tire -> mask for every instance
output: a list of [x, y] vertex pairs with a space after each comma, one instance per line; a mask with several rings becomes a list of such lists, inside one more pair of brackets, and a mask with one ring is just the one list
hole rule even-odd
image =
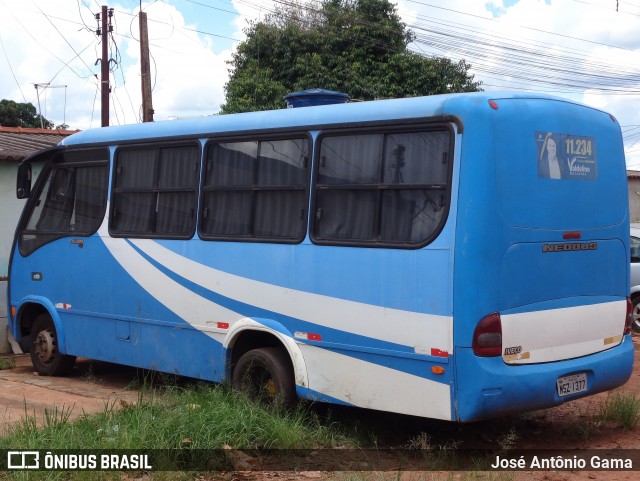
[[640, 294], [632, 298], [632, 316], [633, 320], [632, 325], [632, 330], [637, 333], [640, 332]]
[[275, 409], [285, 409], [295, 406], [297, 399], [293, 370], [288, 355], [281, 349], [271, 347], [255, 349], [247, 352], [238, 361], [233, 371], [232, 380], [232, 385], [235, 390], [244, 394], [253, 401]]
[[34, 369], [41, 375], [48, 376], [62, 376], [69, 373], [75, 364], [76, 356], [62, 355], [58, 348], [58, 338], [54, 323], [48, 314], [41, 314], [34, 321], [31, 331], [29, 351]]

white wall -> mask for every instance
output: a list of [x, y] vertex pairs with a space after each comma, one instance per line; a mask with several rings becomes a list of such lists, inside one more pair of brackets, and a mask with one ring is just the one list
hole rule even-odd
[[[15, 191], [16, 183], [17, 163], [0, 161], [0, 277], [4, 277], [8, 276], [8, 263], [16, 227], [25, 204], [25, 200], [20, 200], [16, 198]], [[34, 164], [32, 175], [33, 179], [36, 179], [42, 167]]]
[[[18, 200], [15, 195], [16, 177], [18, 163], [0, 162], [0, 278], [8, 277], [8, 264], [16, 227], [26, 200]], [[6, 293], [7, 281], [0, 281], [0, 353], [9, 352], [10, 348], [7, 338], [8, 315]], [[33, 179], [36, 179], [40, 171], [40, 166], [33, 166]]]
[[635, 223], [640, 222], [640, 178], [628, 178], [629, 201], [630, 215], [630, 222]]

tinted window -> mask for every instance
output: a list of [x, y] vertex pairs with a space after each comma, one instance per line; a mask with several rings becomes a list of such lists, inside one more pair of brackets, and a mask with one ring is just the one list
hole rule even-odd
[[323, 243], [334, 243], [344, 245], [380, 244], [385, 245], [418, 245], [426, 242], [435, 235], [443, 222], [449, 203], [450, 137], [448, 130], [382, 133], [367, 133], [348, 135], [327, 135], [321, 138], [320, 143], [315, 202], [314, 240]]
[[306, 217], [309, 152], [309, 141], [304, 138], [211, 143], [208, 148], [202, 206], [201, 234], [203, 238], [237, 240], [296, 242], [303, 238], [306, 230]]
[[172, 145], [163, 147], [141, 147], [120, 149], [117, 154], [114, 178], [113, 204], [110, 220], [110, 230], [112, 234], [133, 237], [154, 237], [187, 238], [192, 236], [195, 229], [195, 211], [196, 207], [200, 149], [197, 145]]
[[30, 213], [20, 237], [19, 246], [21, 252], [26, 256], [48, 242], [66, 236], [87, 236], [92, 234], [100, 227], [106, 207], [109, 151], [105, 149], [95, 149], [58, 153], [43, 173], [30, 202]]

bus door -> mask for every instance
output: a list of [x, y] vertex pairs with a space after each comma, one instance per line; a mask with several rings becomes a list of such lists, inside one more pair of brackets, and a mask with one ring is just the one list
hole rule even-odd
[[107, 252], [96, 232], [103, 222], [107, 203], [109, 152], [107, 148], [58, 150], [44, 169], [35, 187], [21, 223], [16, 251], [13, 255], [11, 269], [11, 303], [19, 303], [29, 294], [50, 311], [51, 316], [60, 320], [65, 344], [61, 349], [75, 355], [89, 355], [93, 358], [112, 361], [127, 359], [136, 351], [131, 348], [132, 334], [127, 319], [115, 320], [107, 313], [113, 312], [114, 299], [108, 287], [114, 274], [105, 263]]

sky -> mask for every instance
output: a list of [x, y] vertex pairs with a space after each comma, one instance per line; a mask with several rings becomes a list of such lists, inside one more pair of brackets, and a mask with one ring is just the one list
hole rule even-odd
[[[67, 124], [71, 130], [100, 127], [100, 101], [99, 86], [101, 46], [95, 16], [104, 4], [114, 9], [112, 34], [109, 42], [112, 95], [110, 109], [110, 125], [140, 122], [141, 117], [140, 50], [137, 12], [142, 8], [148, 16], [154, 115], [155, 121], [216, 114], [224, 100], [224, 87], [229, 75], [229, 61], [235, 48], [245, 37], [243, 31], [251, 21], [258, 21], [286, 0], [109, 0], [0, 0], [0, 98], [32, 103], [45, 117], [58, 125]], [[628, 168], [640, 171], [640, 0], [397, 0], [401, 20], [417, 35], [409, 49], [426, 56], [445, 56], [457, 62], [463, 59], [472, 66], [470, 71], [486, 91], [508, 90], [541, 92], [571, 99], [609, 112], [617, 118], [622, 128]]]

